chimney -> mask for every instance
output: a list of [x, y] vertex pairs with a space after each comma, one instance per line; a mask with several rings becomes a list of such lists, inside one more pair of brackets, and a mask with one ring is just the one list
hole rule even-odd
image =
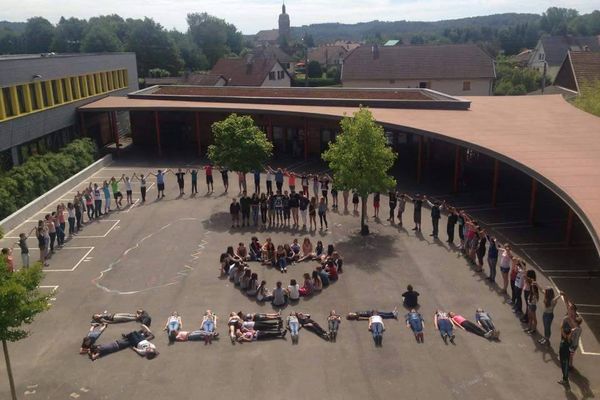
[[590, 52], [590, 49], [588, 45], [584, 45], [583, 47], [583, 51], [588, 52]]
[[379, 58], [379, 48], [377, 43], [376, 43], [372, 45], [372, 56], [374, 60]]

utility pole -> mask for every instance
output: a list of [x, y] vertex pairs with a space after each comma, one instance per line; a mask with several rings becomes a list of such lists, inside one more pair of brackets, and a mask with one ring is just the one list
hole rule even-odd
[[302, 40], [304, 44], [305, 50], [305, 58], [304, 62], [305, 66], [305, 87], [308, 87], [308, 47], [306, 38], [307, 34], [305, 30]]

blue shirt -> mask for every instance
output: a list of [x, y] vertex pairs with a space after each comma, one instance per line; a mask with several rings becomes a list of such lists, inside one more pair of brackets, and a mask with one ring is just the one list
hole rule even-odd
[[255, 171], [254, 174], [254, 178], [255, 182], [259, 182], [260, 180], [260, 171]]
[[156, 176], [157, 180], [157, 184], [164, 184], [164, 173], [160, 172], [162, 173], [157, 173]]
[[422, 317], [419, 313], [415, 312], [411, 312], [406, 315], [406, 322], [410, 325], [412, 330], [415, 332], [420, 332], [423, 330]]
[[283, 173], [282, 171], [277, 171], [275, 174], [275, 181], [278, 182], [283, 183], [284, 178]]

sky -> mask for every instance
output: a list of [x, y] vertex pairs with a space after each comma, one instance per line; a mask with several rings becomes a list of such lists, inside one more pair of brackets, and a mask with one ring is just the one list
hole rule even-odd
[[[276, 28], [278, 16], [281, 10], [281, 0], [81, 0], [0, 0], [0, 20], [23, 21], [34, 16], [43, 16], [55, 24], [62, 16], [69, 17], [88, 18], [93, 16], [117, 13], [124, 18], [136, 18], [151, 17], [168, 29], [186, 30], [186, 15], [190, 12], [206, 12], [232, 23], [245, 34], [253, 34], [260, 30]], [[600, 0], [424, 0], [287, 0], [286, 5], [292, 26], [297, 26], [327, 22], [353, 23], [377, 20], [388, 21], [407, 20], [431, 21], [511, 12], [540, 14], [551, 6], [573, 8], [582, 13], [587, 13], [600, 8]]]

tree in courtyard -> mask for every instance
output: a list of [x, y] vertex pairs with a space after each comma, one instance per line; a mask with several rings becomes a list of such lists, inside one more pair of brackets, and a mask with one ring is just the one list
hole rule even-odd
[[264, 132], [259, 129], [254, 123], [253, 119], [249, 116], [240, 116], [236, 114], [231, 114], [226, 119], [213, 123], [212, 128], [214, 143], [208, 147], [208, 157], [214, 164], [227, 167], [232, 170], [244, 172], [248, 172], [258, 169], [263, 169], [266, 162], [272, 155], [273, 145], [267, 138]]
[[12, 397], [13, 400], [17, 399], [8, 350], [8, 342], [14, 342], [26, 338], [30, 332], [23, 329], [21, 325], [32, 323], [35, 316], [49, 308], [48, 302], [51, 295], [44, 295], [40, 293], [38, 288], [43, 276], [41, 263], [36, 263], [33, 267], [13, 272], [8, 271], [5, 259], [0, 257], [0, 334]]
[[335, 142], [329, 144], [328, 149], [322, 154], [322, 158], [327, 162], [334, 175], [333, 179], [337, 187], [342, 190], [356, 191], [362, 200], [361, 220], [361, 234], [366, 235], [370, 232], [365, 222], [367, 210], [367, 200], [370, 193], [383, 192], [393, 189], [396, 185], [396, 180], [387, 173], [395, 162], [397, 155], [387, 144], [384, 129], [376, 123], [370, 111], [366, 108], [362, 108], [351, 117], [345, 116], [340, 123], [342, 133], [338, 135]]

